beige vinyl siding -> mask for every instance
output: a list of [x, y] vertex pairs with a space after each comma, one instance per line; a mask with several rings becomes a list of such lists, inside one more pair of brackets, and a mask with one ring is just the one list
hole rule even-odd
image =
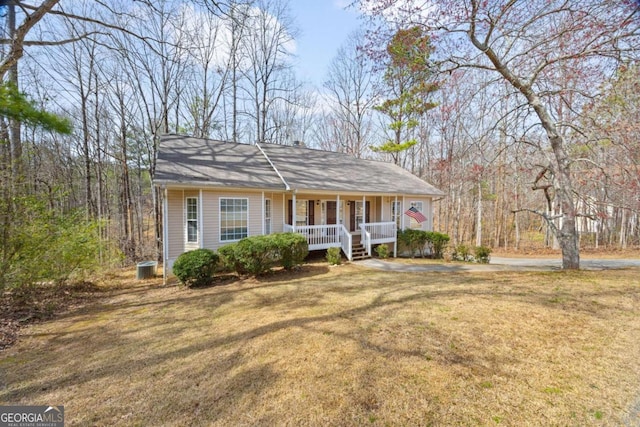
[[167, 244], [168, 252], [167, 257], [170, 259], [175, 259], [179, 255], [184, 252], [184, 244], [185, 240], [184, 233], [184, 209], [183, 190], [167, 190], [168, 218], [166, 219], [167, 223], [167, 233], [166, 233], [168, 240]]
[[405, 225], [408, 229], [410, 226], [410, 219], [408, 216], [404, 215], [404, 211], [410, 207], [412, 202], [417, 201], [421, 201], [423, 205], [422, 213], [428, 220], [422, 223], [420, 229], [427, 231], [433, 231], [433, 218], [432, 197], [426, 197], [406, 196], [405, 200], [406, 202], [406, 206], [402, 206], [403, 211], [402, 215], [406, 216], [405, 217]]
[[392, 198], [389, 201], [389, 197], [385, 196], [384, 195], [381, 199], [380, 214], [380, 218], [384, 218], [384, 222], [390, 222], [391, 220], [391, 202], [395, 200], [396, 199]]
[[382, 202], [380, 198], [381, 197], [374, 196], [376, 197], [371, 197], [370, 206], [370, 222], [372, 223], [377, 222], [381, 222], [382, 221], [381, 210]]
[[218, 192], [208, 191], [203, 191], [202, 200], [203, 206], [203, 247], [206, 248], [216, 250], [219, 246], [218, 242], [219, 238], [219, 205]]
[[284, 195], [281, 193], [265, 193], [265, 198], [271, 199], [271, 229], [272, 233], [276, 233], [283, 232], [283, 225], [285, 221], [283, 206]]
[[244, 197], [248, 198], [248, 236], [259, 235], [263, 234], [263, 222], [264, 206], [262, 193], [254, 193]]

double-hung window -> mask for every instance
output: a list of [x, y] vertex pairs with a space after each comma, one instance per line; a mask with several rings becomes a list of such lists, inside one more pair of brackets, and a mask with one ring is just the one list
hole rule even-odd
[[220, 242], [236, 241], [248, 236], [248, 199], [244, 198], [220, 198]]
[[395, 222], [397, 228], [401, 228], [402, 202], [400, 201], [392, 201], [391, 204], [391, 216], [392, 222]]
[[295, 211], [295, 216], [296, 226], [304, 226], [308, 225], [308, 209], [309, 205], [308, 200], [296, 200]]
[[187, 197], [186, 200], [186, 225], [187, 243], [198, 243], [198, 198], [194, 197]]
[[265, 202], [264, 211], [264, 226], [265, 234], [271, 234], [271, 200], [269, 199], [265, 199], [264, 202]]

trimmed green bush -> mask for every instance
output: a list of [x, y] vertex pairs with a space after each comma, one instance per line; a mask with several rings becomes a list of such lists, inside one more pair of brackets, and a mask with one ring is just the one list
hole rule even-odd
[[414, 256], [417, 249], [422, 256], [424, 256], [424, 247], [427, 241], [426, 232], [422, 230], [412, 229], [406, 229], [404, 230], [399, 230], [397, 236], [398, 241], [404, 249], [409, 251], [413, 259]]
[[447, 234], [432, 231], [426, 233], [427, 242], [430, 246], [432, 257], [436, 259], [443, 259], [444, 250], [449, 242], [450, 238]]
[[430, 232], [414, 229], [398, 230], [398, 241], [405, 250], [408, 249], [413, 259], [417, 250], [423, 258], [427, 247], [430, 251], [432, 258], [440, 259], [443, 258], [444, 250], [450, 239], [447, 234], [432, 231]]
[[342, 261], [341, 249], [337, 247], [332, 247], [327, 250], [326, 258], [330, 265], [340, 265]]
[[278, 263], [278, 251], [275, 243], [275, 239], [268, 235], [262, 235], [245, 238], [236, 243], [235, 254], [237, 260], [242, 266], [244, 272], [254, 275], [259, 275], [269, 271]]
[[278, 233], [270, 235], [275, 241], [279, 254], [279, 259], [280, 263], [285, 270], [290, 270], [300, 265], [302, 265], [309, 252], [308, 247], [308, 243], [306, 239], [303, 235], [296, 233]]
[[375, 249], [376, 252], [379, 258], [381, 258], [385, 259], [389, 257], [389, 249], [387, 245], [385, 244], [379, 244]]
[[219, 250], [224, 268], [228, 271], [234, 271], [240, 274], [249, 274], [258, 275], [268, 272], [275, 266], [279, 265], [288, 270], [301, 265], [308, 254], [308, 244], [305, 236], [295, 233], [276, 233], [268, 235], [253, 236], [243, 239], [238, 242], [223, 246]]
[[480, 263], [487, 264], [490, 262], [490, 255], [492, 251], [492, 249], [488, 247], [484, 246], [476, 246], [474, 249], [474, 255], [476, 262]]
[[188, 287], [203, 286], [210, 284], [213, 278], [220, 257], [213, 251], [209, 249], [196, 249], [198, 250], [189, 251], [182, 254], [177, 258], [173, 265], [173, 272], [182, 284]]
[[218, 252], [220, 260], [221, 269], [226, 272], [237, 272], [243, 274], [241, 271], [242, 267], [236, 258], [235, 251], [236, 243], [232, 243], [218, 248]]
[[454, 260], [461, 261], [465, 261], [465, 262], [470, 260], [470, 248], [464, 244], [460, 244], [456, 245], [453, 250], [452, 256]]

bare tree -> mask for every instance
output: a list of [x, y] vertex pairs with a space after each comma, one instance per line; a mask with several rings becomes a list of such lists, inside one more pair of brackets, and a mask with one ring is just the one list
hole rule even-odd
[[339, 49], [329, 66], [327, 78], [323, 85], [327, 91], [326, 101], [332, 111], [327, 118], [334, 126], [342, 130], [335, 137], [331, 137], [335, 142], [335, 149], [352, 155], [358, 158], [362, 157], [371, 139], [372, 124], [371, 115], [376, 102], [375, 77], [365, 55], [359, 48], [364, 45], [364, 38], [362, 33], [353, 33]]
[[[450, 69], [471, 67], [495, 73], [514, 88], [523, 105], [532, 115], [546, 135], [548, 144], [541, 144], [540, 149], [546, 156], [545, 170], [560, 208], [558, 213], [537, 212], [545, 218], [560, 243], [564, 269], [578, 269], [580, 260], [576, 219], [580, 214], [576, 206], [574, 186], [571, 170], [573, 161], [568, 146], [567, 134], [575, 123], [563, 123], [554, 116], [553, 106], [563, 102], [569, 91], [575, 96], [593, 96], [593, 86], [582, 85], [580, 93], [563, 86], [564, 80], [558, 77], [564, 73], [569, 73], [581, 79], [590, 79], [590, 83], [604, 78], [614, 62], [638, 53], [640, 29], [635, 15], [639, 7], [629, 2], [589, 0], [580, 3], [566, 0], [517, 2], [513, 1], [494, 1], [486, 2], [475, 0], [455, 1], [440, 1], [435, 7], [429, 3], [428, 7], [422, 2], [408, 1], [398, 10], [399, 24], [404, 26], [421, 25], [438, 35], [442, 58]], [[385, 1], [361, 0], [371, 10], [375, 6], [384, 6]], [[389, 11], [388, 7], [379, 7], [376, 13], [383, 14]], [[574, 109], [578, 101], [572, 101]], [[556, 226], [555, 219], [561, 220]]]
[[279, 99], [292, 98], [285, 93], [298, 89], [289, 87], [288, 71], [293, 67], [290, 62], [292, 45], [295, 34], [292, 21], [288, 13], [288, 5], [282, 0], [261, 0], [251, 8], [246, 22], [247, 33], [243, 40], [242, 48], [244, 55], [241, 65], [242, 72], [245, 83], [243, 90], [250, 106], [245, 112], [254, 122], [255, 141], [265, 141], [267, 137], [267, 131], [269, 127], [268, 118], [275, 101]]

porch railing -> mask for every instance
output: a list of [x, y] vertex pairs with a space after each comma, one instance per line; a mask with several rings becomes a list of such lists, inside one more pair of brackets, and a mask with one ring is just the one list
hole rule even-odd
[[350, 262], [353, 260], [352, 251], [352, 236], [344, 225], [340, 225], [340, 239], [342, 251], [344, 252]]
[[363, 223], [359, 225], [362, 231], [362, 242], [366, 249], [369, 256], [372, 256], [372, 244], [391, 243], [396, 242], [397, 236], [397, 226], [395, 222], [380, 222], [376, 223]]
[[[326, 249], [332, 247], [340, 247], [349, 260], [352, 261], [352, 252], [353, 236], [343, 224], [329, 225], [295, 226], [295, 232], [306, 237], [309, 245], [309, 250], [317, 250]], [[392, 243], [396, 241], [397, 231], [395, 222], [381, 222], [377, 223], [366, 223], [360, 224], [361, 234], [361, 239], [366, 249], [367, 253], [372, 256], [372, 244], [388, 243]], [[284, 232], [294, 232], [294, 227], [289, 224], [284, 224], [283, 229]]]
[[[343, 225], [306, 225], [304, 226], [296, 226], [295, 232], [306, 237], [308, 242], [309, 250], [313, 250], [326, 249], [330, 247], [341, 247], [341, 238], [340, 229]], [[285, 223], [284, 232], [293, 232], [293, 227]]]
[[372, 254], [372, 241], [371, 234], [367, 229], [365, 225], [367, 224], [361, 224], [360, 227], [362, 231], [361, 236], [361, 241], [364, 247], [365, 247], [366, 252], [370, 257]]

